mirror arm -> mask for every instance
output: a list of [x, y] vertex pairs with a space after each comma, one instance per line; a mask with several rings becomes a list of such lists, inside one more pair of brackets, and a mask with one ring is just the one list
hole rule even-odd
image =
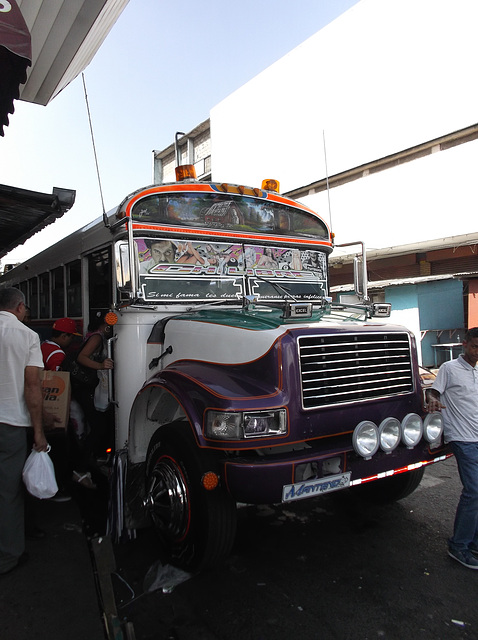
[[129, 216], [127, 219], [128, 245], [129, 260], [131, 287], [131, 295], [132, 299], [138, 298], [139, 280], [139, 276], [136, 261], [136, 257], [134, 249], [133, 226], [132, 220]]
[[359, 264], [359, 260], [357, 256], [354, 257], [354, 287], [356, 295], [363, 298], [365, 302], [368, 301], [367, 268], [365, 243], [360, 241], [334, 245], [337, 247], [344, 247], [356, 245], [361, 245], [361, 262], [362, 260], [361, 269], [361, 274], [359, 274], [360, 265]]

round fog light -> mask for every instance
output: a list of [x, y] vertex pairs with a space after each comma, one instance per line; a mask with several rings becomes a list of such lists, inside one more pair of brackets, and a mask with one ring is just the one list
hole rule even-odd
[[356, 427], [353, 433], [353, 445], [356, 453], [365, 458], [369, 458], [375, 454], [379, 447], [379, 439], [378, 428], [375, 423], [367, 420], [359, 423]]
[[417, 414], [411, 413], [406, 415], [401, 424], [402, 437], [402, 441], [408, 448], [412, 448], [418, 444], [423, 434], [423, 423], [421, 418]]
[[440, 440], [443, 430], [443, 421], [442, 416], [440, 412], [434, 412], [428, 414], [425, 418], [423, 427], [425, 439], [430, 443], [434, 443]]
[[398, 419], [392, 417], [388, 417], [381, 422], [379, 426], [379, 440], [381, 449], [385, 452], [388, 453], [394, 450], [398, 445], [400, 441], [400, 423]]

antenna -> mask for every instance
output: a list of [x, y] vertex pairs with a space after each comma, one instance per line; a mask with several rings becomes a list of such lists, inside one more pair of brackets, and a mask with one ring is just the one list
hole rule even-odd
[[103, 220], [106, 227], [110, 227], [109, 226], [106, 214], [103, 195], [100, 175], [95, 143], [91, 117], [86, 87], [85, 77], [82, 71], [82, 78], [84, 90], [85, 101], [87, 109], [92, 143], [95, 161], [100, 194], [102, 206]]
[[324, 158], [325, 162], [326, 180], [326, 184], [328, 201], [328, 205], [330, 225], [331, 230], [332, 232], [332, 218], [331, 213], [330, 196], [329, 181], [327, 161], [326, 145], [325, 138], [325, 132], [323, 129], [323, 138]]

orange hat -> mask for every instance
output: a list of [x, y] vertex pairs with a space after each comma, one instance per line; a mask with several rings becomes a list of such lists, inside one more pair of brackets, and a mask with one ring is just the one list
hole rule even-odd
[[62, 318], [55, 321], [53, 325], [53, 329], [64, 333], [73, 334], [71, 335], [81, 336], [81, 334], [77, 332], [77, 327], [75, 321], [69, 318]]

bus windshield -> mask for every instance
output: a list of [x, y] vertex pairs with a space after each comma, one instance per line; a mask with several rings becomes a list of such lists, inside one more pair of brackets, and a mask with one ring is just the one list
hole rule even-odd
[[188, 227], [201, 228], [229, 229], [237, 232], [282, 235], [291, 234], [295, 236], [325, 240], [329, 240], [329, 233], [326, 225], [318, 216], [301, 208], [291, 206], [271, 200], [232, 194], [216, 193], [157, 193], [143, 197], [132, 207], [131, 216], [134, 221], [143, 224], [179, 225]]
[[299, 300], [318, 301], [327, 293], [327, 259], [324, 251], [224, 242], [214, 243], [156, 237], [135, 237], [135, 244], [139, 262], [140, 291], [144, 301], [165, 302], [195, 301], [200, 303], [219, 300], [228, 300], [234, 303], [241, 302], [244, 295], [253, 294], [261, 301], [281, 301], [289, 297]]

